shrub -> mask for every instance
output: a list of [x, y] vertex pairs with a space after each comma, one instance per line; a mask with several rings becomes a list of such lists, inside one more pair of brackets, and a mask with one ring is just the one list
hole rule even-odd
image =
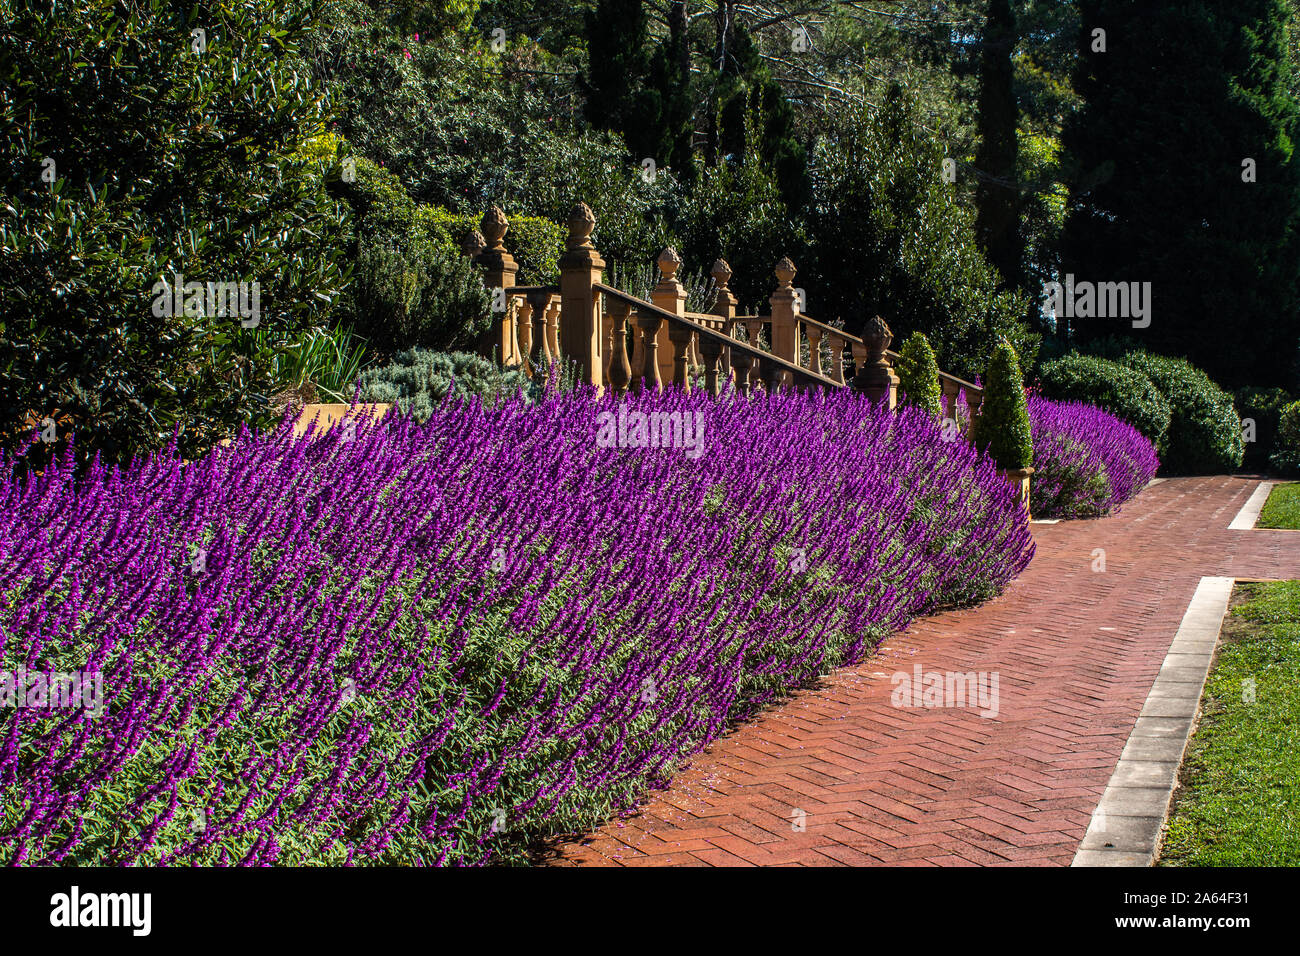
[[403, 246], [378, 238], [361, 242], [351, 297], [352, 321], [357, 331], [381, 354], [417, 346], [434, 349], [453, 349], [475, 344], [492, 323], [491, 297], [483, 283], [481, 270], [460, 253], [449, 253], [434, 243], [420, 242]]
[[[588, 390], [540, 404], [444, 402], [423, 426], [399, 416], [303, 442], [288, 433], [249, 434], [187, 466], [171, 451], [113, 473], [95, 464], [79, 483], [60, 465], [32, 484], [0, 478], [0, 669], [102, 672], [103, 709], [94, 720], [78, 709], [9, 709], [0, 757], [0, 864], [439, 864], [523, 860], [536, 838], [587, 828], [635, 802], [728, 727], [834, 667], [854, 662], [918, 615], [997, 592], [1026, 565], [1034, 548], [1013, 493], [988, 459], [963, 442], [944, 441], [938, 423], [915, 409], [889, 413], [849, 391], [722, 401], [674, 390], [600, 401]], [[621, 410], [644, 420], [694, 424], [681, 444], [620, 442], [610, 431]]]
[[1155, 475], [1159, 462], [1153, 443], [1133, 426], [1106, 411], [1078, 402], [1058, 402], [1032, 395], [1027, 400], [1033, 443], [1035, 471], [1031, 485], [1031, 513], [1041, 518], [1069, 518], [1092, 517], [1110, 513], [1139, 492]]
[[1025, 469], [1033, 464], [1033, 444], [1023, 382], [1015, 352], [1004, 339], [995, 346], [984, 384], [983, 399], [976, 427], [975, 438], [977, 446], [983, 449], [1004, 469]]
[[1270, 461], [1272, 468], [1286, 477], [1300, 477], [1300, 400], [1286, 406], [1280, 414], [1277, 435]]
[[519, 371], [502, 369], [489, 359], [463, 352], [448, 353], [410, 348], [397, 354], [390, 365], [366, 371], [360, 378], [358, 401], [394, 404], [404, 413], [412, 413], [417, 421], [426, 421], [449, 392], [460, 398], [476, 396], [492, 404], [517, 395], [522, 391], [531, 399], [537, 397], [537, 387]]
[[[1267, 467], [1276, 442], [1281, 411], [1292, 399], [1282, 388], [1245, 387], [1234, 392], [1234, 405], [1243, 422], [1244, 466], [1256, 470], [1262, 470]], [[1253, 441], [1246, 441], [1245, 429], [1247, 418], [1255, 423]]]
[[[568, 229], [547, 219], [512, 214], [507, 210], [508, 228], [503, 243], [520, 268], [515, 281], [522, 286], [558, 283], [559, 269], [558, 261], [564, 250]], [[457, 214], [438, 206], [419, 206], [414, 213], [414, 229], [418, 235], [439, 239], [441, 243], [459, 249], [465, 237], [480, 226], [483, 214]]]
[[[281, 0], [235, 0], [224, 4], [163, 2], [122, 5], [89, 0], [53, 4], [5, 3], [0, 40], [0, 185], [0, 447], [26, 449], [31, 466], [42, 468], [75, 429], [78, 454], [126, 462], [139, 453], [162, 448], [176, 435], [182, 454], [192, 457], [247, 422], [269, 416], [268, 394], [273, 385], [268, 357], [258, 352], [240, 321], [253, 319], [253, 282], [257, 284], [257, 323], [289, 333], [329, 321], [345, 280], [341, 266], [348, 216], [326, 189], [326, 178], [337, 176], [309, 148], [330, 117], [296, 54], [315, 5]], [[186, 294], [178, 305], [158, 284], [177, 275], [206, 293], [213, 283], [244, 283], [247, 316]], [[23, 422], [29, 414], [57, 422], [59, 442], [33, 444]], [[192, 55], [190, 30], [201, 25], [207, 30], [205, 54]]]
[[1154, 443], [1157, 448], [1161, 447], [1169, 427], [1171, 412], [1169, 404], [1154, 383], [1140, 372], [1120, 363], [1089, 355], [1070, 353], [1056, 360], [1043, 364], [1039, 371], [1042, 394], [1050, 399], [1083, 402], [1103, 409], [1129, 423]]
[[896, 370], [899, 380], [898, 389], [900, 394], [906, 396], [907, 403], [929, 412], [937, 418], [943, 414], [943, 400], [939, 377], [939, 371], [933, 351], [923, 333], [913, 331], [900, 350]]
[[1184, 360], [1154, 355], [1140, 351], [1125, 354], [1122, 363], [1146, 376], [1164, 395], [1171, 408], [1171, 421], [1161, 453], [1162, 465], [1171, 474], [1213, 473], [1233, 470], [1241, 465], [1244, 451], [1240, 422], [1230, 396], [1216, 385], [1207, 375]]

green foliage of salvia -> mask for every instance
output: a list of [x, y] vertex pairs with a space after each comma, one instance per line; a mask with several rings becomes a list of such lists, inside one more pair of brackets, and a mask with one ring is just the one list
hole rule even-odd
[[896, 370], [899, 380], [898, 389], [900, 396], [905, 396], [907, 403], [926, 410], [937, 418], [943, 413], [942, 392], [939, 379], [939, 371], [933, 351], [923, 333], [916, 331], [909, 336], [900, 350]]

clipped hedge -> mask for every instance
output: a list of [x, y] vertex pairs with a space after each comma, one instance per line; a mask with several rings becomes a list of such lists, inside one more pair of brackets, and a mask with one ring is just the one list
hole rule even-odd
[[1300, 400], [1289, 404], [1281, 411], [1273, 452], [1270, 458], [1270, 466], [1285, 477], [1300, 477]]
[[1168, 431], [1172, 413], [1169, 403], [1154, 383], [1139, 371], [1117, 362], [1090, 355], [1072, 353], [1042, 365], [1039, 372], [1042, 395], [1053, 400], [1082, 402], [1105, 410], [1127, 422], [1160, 448]]
[[[563, 252], [567, 231], [565, 227], [544, 218], [512, 215], [507, 212], [508, 228], [502, 242], [518, 264], [520, 270], [515, 280], [520, 284], [551, 284], [558, 281], [559, 266], [558, 261]], [[483, 215], [457, 214], [440, 206], [419, 206], [414, 215], [414, 227], [417, 234], [452, 244], [458, 249], [465, 236], [479, 227]]]
[[1244, 466], [1254, 470], [1262, 470], [1267, 467], [1275, 448], [1282, 410], [1293, 400], [1282, 388], [1244, 387], [1234, 391], [1234, 403], [1245, 428], [1245, 420], [1250, 419], [1255, 425], [1253, 440], [1248, 440], [1243, 436], [1245, 451], [1243, 462]]
[[1230, 395], [1219, 387], [1203, 372], [1185, 360], [1136, 351], [1127, 354], [1121, 359], [1122, 364], [1143, 374], [1159, 389], [1171, 407], [1171, 420], [1164, 444], [1159, 450], [1165, 471], [1172, 474], [1213, 473], [1231, 471], [1241, 466], [1244, 452], [1240, 421]]

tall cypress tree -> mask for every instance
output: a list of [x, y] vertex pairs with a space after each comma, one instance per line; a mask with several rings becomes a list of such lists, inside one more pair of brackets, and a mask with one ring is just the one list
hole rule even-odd
[[[806, 150], [796, 137], [794, 112], [781, 87], [766, 68], [749, 32], [740, 23], [733, 23], [720, 77], [717, 84], [717, 151], [720, 156], [729, 154], [747, 162], [762, 162], [775, 176], [783, 200], [790, 209], [801, 209], [809, 195]], [[747, 125], [761, 122], [756, 140], [760, 145], [759, 155], [747, 155]]]
[[652, 135], [657, 143], [655, 156], [667, 161], [680, 178], [689, 182], [695, 180], [692, 147], [694, 127], [694, 104], [691, 93], [690, 56], [687, 33], [687, 0], [673, 0], [669, 10], [669, 33], [660, 43], [650, 62], [648, 85], [656, 105], [655, 128]]
[[658, 116], [660, 109], [657, 97], [647, 95], [645, 85], [650, 69], [651, 56], [648, 47], [648, 22], [641, 0], [598, 0], [594, 9], [587, 12], [585, 18], [589, 63], [587, 73], [579, 83], [586, 97], [585, 111], [588, 121], [594, 126], [623, 133], [629, 149], [634, 156], [658, 158]]
[[978, 128], [981, 137], [975, 163], [980, 173], [975, 195], [977, 210], [976, 231], [982, 246], [1007, 285], [1017, 287], [1023, 285], [1023, 245], [1020, 233], [1020, 209], [1017, 163], [1018, 152], [1017, 131], [1018, 112], [1014, 88], [1012, 57], [1017, 40], [1016, 25], [1009, 0], [991, 0], [981, 41]]
[[1115, 333], [1133, 336], [1155, 351], [1188, 357], [1225, 385], [1294, 385], [1300, 326], [1297, 277], [1300, 267], [1295, 231], [1300, 200], [1300, 168], [1293, 153], [1298, 108], [1290, 91], [1285, 0], [1149, 0], [1079, 0], [1082, 24], [1077, 88], [1086, 103], [1063, 134], [1074, 182], [1062, 244], [1063, 268], [1079, 282], [1151, 282], [1150, 325], [1140, 329], [1124, 318], [1074, 318], [1072, 325], [1078, 340]]

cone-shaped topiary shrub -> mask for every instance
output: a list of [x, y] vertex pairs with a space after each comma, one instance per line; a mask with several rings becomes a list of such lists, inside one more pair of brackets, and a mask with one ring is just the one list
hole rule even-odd
[[896, 369], [899, 380], [898, 388], [900, 395], [905, 395], [907, 403], [928, 412], [938, 419], [942, 414], [942, 394], [938, 375], [939, 371], [934, 353], [926, 336], [921, 331], [914, 331], [905, 342], [900, 351]]
[[1022, 469], [1030, 467], [1033, 457], [1032, 437], [1022, 377], [1015, 352], [1004, 338], [995, 347], [984, 383], [983, 403], [976, 430], [976, 446], [987, 452], [1003, 469]]

